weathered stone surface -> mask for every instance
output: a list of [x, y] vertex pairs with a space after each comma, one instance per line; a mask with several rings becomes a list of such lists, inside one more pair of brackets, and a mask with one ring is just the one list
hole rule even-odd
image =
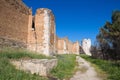
[[91, 40], [89, 39], [83, 39], [82, 44], [82, 48], [86, 55], [92, 56], [91, 55], [91, 51], [90, 53], [91, 45]]
[[30, 14], [29, 9], [22, 1], [23, 0], [3, 0], [6, 1], [8, 3], [10, 4], [8, 5], [13, 5], [11, 6], [15, 7], [15, 9], [24, 14], [28, 14], [26, 15]]
[[[47, 56], [50, 56], [55, 54], [56, 53], [68, 54], [72, 53], [79, 54], [79, 42], [73, 43], [66, 38], [61, 39], [57, 37], [56, 33], [55, 18], [51, 10], [50, 10], [46, 8], [41, 8], [37, 9], [35, 16], [32, 16], [32, 10], [27, 7], [22, 1], [23, 0], [0, 0], [0, 37], [3, 37], [5, 42], [1, 41], [0, 44], [1, 45], [7, 45], [12, 47], [14, 46], [10, 44], [15, 44], [16, 46], [21, 48], [22, 47], [32, 51], [39, 52], [37, 53], [43, 54]], [[17, 44], [20, 43], [22, 44]], [[9, 38], [9, 42], [8, 40]]]
[[26, 48], [27, 46], [25, 43], [14, 40], [3, 37], [0, 37], [0, 48], [2, 49], [7, 47], [18, 48]]
[[[0, 38], [1, 36], [4, 37], [11, 38], [11, 39], [22, 42], [27, 43], [28, 24], [29, 14], [28, 16], [29, 10], [24, 4], [23, 4], [21, 0], [0, 0]], [[24, 12], [21, 12], [22, 11]]]
[[27, 72], [30, 72], [32, 74], [39, 74], [41, 76], [47, 76], [47, 75], [51, 69], [57, 66], [57, 59], [49, 59], [51, 60], [45, 59], [33, 59], [29, 60], [24, 60], [14, 61], [16, 60], [10, 62], [15, 66], [16, 66], [17, 69], [23, 70]]
[[67, 39], [69, 38], [58, 38], [56, 39], [57, 41], [57, 53], [60, 54], [75, 54], [79, 55], [80, 51], [80, 46], [78, 41], [73, 43], [72, 42]]
[[47, 56], [53, 55], [55, 52], [55, 38], [56, 40], [55, 35], [55, 27], [54, 16], [51, 11], [52, 10], [50, 10], [46, 8], [39, 8], [41, 9], [37, 9], [36, 14], [32, 19], [32, 17], [30, 18], [32, 21], [32, 28], [31, 26], [29, 27], [28, 40], [28, 49], [33, 51], [37, 51], [37, 52], [45, 54]]
[[67, 54], [67, 48], [66, 41], [64, 39], [60, 38], [58, 38], [58, 42], [57, 45], [58, 43], [57, 48], [57, 53], [60, 54]]
[[73, 51], [71, 51], [75, 54], [79, 55], [80, 53], [80, 46], [78, 41], [74, 43], [73, 44]]

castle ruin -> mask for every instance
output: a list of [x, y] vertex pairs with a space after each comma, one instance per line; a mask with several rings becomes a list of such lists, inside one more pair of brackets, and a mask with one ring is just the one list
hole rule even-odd
[[91, 56], [92, 55], [91, 52], [91, 39], [83, 39], [82, 42], [82, 48], [85, 54]]
[[33, 17], [32, 12], [32, 10], [27, 7], [22, 1], [23, 0], [0, 0], [0, 48], [4, 46], [9, 47], [16, 47], [28, 49], [28, 50], [38, 52], [38, 53], [43, 54], [48, 56], [53, 55], [58, 53], [59, 54], [79, 54], [80, 50], [79, 42], [72, 43], [72, 42], [67, 39], [69, 38], [61, 38], [57, 37], [56, 33], [55, 18], [51, 10], [50, 10], [46, 8], [41, 8], [37, 9], [36, 13]]

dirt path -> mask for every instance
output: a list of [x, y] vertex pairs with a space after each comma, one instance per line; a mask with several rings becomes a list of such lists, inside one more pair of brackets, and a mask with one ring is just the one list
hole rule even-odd
[[97, 74], [94, 68], [94, 67], [91, 66], [90, 63], [89, 63], [82, 58], [78, 56], [77, 55], [76, 59], [79, 65], [80, 66], [78, 66], [80, 70], [76, 72], [76, 74], [69, 80], [101, 80], [98, 76], [97, 78]]

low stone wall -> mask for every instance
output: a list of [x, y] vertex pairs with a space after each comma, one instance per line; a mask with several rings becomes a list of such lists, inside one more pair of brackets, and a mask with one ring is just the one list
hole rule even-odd
[[57, 66], [57, 59], [49, 59], [51, 60], [47, 59], [32, 59], [30, 60], [25, 60], [11, 61], [11, 62], [15, 67], [16, 65], [16, 69], [23, 70], [27, 72], [30, 72], [32, 74], [39, 74], [41, 76], [47, 76], [47, 75], [51, 69]]

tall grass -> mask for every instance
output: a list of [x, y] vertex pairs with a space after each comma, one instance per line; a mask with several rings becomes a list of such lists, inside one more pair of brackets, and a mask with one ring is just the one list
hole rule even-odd
[[57, 55], [58, 60], [58, 64], [57, 67], [52, 70], [51, 73], [53, 76], [59, 78], [60, 80], [64, 79], [68, 78], [67, 79], [71, 77], [73, 74], [75, 70], [76, 63], [75, 59], [76, 61], [76, 57], [75, 56], [77, 55], [74, 55], [70, 54], [72, 55], [68, 54], [70, 55], [65, 54], [63, 55]]
[[[0, 80], [48, 80], [48, 78], [39, 76], [39, 75], [27, 73], [23, 71], [19, 70], [16, 70], [14, 66], [12, 64], [11, 65], [9, 61], [12, 59], [18, 59], [16, 60], [21, 59], [50, 59], [53, 57], [47, 57], [43, 55], [34, 53], [33, 52], [29, 52], [25, 50], [17, 49], [19, 50], [7, 48], [3, 50], [0, 50]], [[71, 77], [74, 73], [75, 72], [76, 60], [75, 62], [76, 58], [76, 55], [57, 55], [56, 58], [58, 59], [58, 63], [57, 67], [53, 69], [50, 73], [50, 77], [51, 76], [54, 78], [59, 78], [60, 80], [64, 79], [68, 78], [67, 79]]]
[[0, 50], [0, 58], [4, 58], [3, 57], [10, 59], [16, 59], [25, 58], [38, 59], [51, 59], [51, 57], [48, 57], [44, 55], [35, 53], [36, 52], [31, 52], [26, 50], [20, 49], [15, 50], [17, 49], [8, 48], [4, 48], [6, 49]]
[[25, 71], [16, 70], [14, 66], [11, 64], [10, 64], [9, 60], [12, 59], [23, 59], [21, 58], [26, 59], [32, 59], [30, 58], [34, 59], [38, 58], [36, 59], [50, 58], [43, 55], [40, 55], [34, 54], [31, 52], [29, 52], [24, 50], [18, 49], [20, 50], [10, 49], [7, 48], [3, 50], [0, 50], [0, 80], [47, 80], [47, 78], [43, 77], [41, 77], [35, 74], [33, 75], [29, 73], [23, 72]]
[[106, 72], [108, 75], [108, 76], [107, 80], [120, 80], [120, 62], [116, 63], [112, 61], [101, 60], [99, 59], [95, 59], [91, 57], [85, 55], [81, 55], [81, 57], [82, 57], [89, 61], [97, 66], [102, 70]]

